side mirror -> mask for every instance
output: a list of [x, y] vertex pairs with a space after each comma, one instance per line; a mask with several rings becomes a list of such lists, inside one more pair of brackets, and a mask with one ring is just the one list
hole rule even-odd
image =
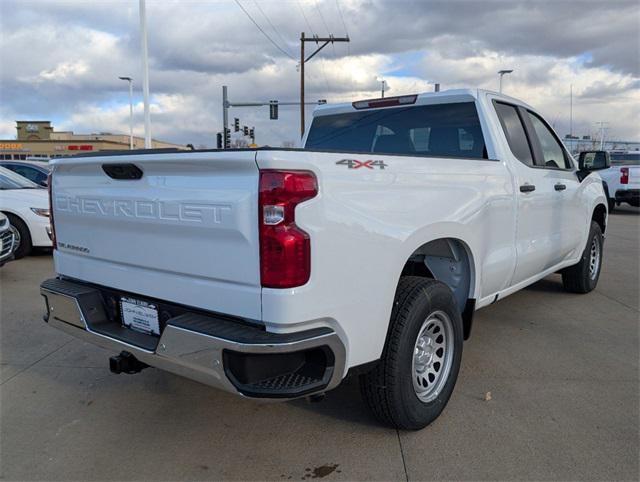
[[606, 169], [610, 167], [610, 156], [608, 152], [604, 151], [584, 151], [579, 154], [579, 170], [582, 171], [588, 172]]

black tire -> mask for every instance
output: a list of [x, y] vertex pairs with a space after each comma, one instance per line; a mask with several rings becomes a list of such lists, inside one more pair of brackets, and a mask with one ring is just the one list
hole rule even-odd
[[[576, 293], [587, 293], [595, 289], [600, 275], [603, 257], [603, 236], [600, 226], [594, 221], [592, 221], [587, 242], [580, 260], [576, 265], [567, 268], [562, 271], [562, 277], [564, 289], [569, 292]], [[599, 252], [598, 260], [593, 263], [594, 270], [591, 269], [593, 243], [597, 243], [597, 248]]]
[[[461, 362], [463, 339], [463, 324], [460, 313], [452, 292], [446, 284], [435, 280], [419, 277], [408, 276], [401, 278], [396, 293], [386, 343], [379, 363], [374, 369], [360, 377], [360, 388], [365, 402], [376, 418], [384, 423], [400, 429], [417, 430], [425, 427], [438, 417], [448, 402], [456, 382]], [[446, 375], [442, 380], [443, 384], [432, 400], [425, 402], [420, 399], [414, 386], [414, 350], [425, 321], [435, 313], [444, 313], [450, 321], [450, 328], [452, 352]]]
[[26, 224], [18, 217], [10, 213], [5, 213], [9, 220], [11, 225], [18, 231], [20, 238], [20, 243], [18, 249], [14, 253], [14, 258], [19, 259], [29, 255], [32, 250], [32, 241], [29, 230]]

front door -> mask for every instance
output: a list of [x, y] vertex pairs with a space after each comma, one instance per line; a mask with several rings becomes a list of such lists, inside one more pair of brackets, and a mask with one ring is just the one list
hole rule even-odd
[[499, 101], [493, 101], [513, 157], [511, 164], [514, 172], [517, 203], [516, 252], [516, 266], [510, 285], [512, 286], [537, 275], [557, 262], [556, 234], [562, 222], [563, 215], [558, 207], [561, 199], [555, 186], [556, 180], [550, 171], [541, 167], [537, 162], [537, 140], [532, 137], [533, 131], [529, 128], [531, 123], [525, 110], [520, 107]]
[[553, 190], [551, 195], [554, 222], [551, 226], [552, 257], [545, 269], [556, 265], [569, 258], [574, 258], [582, 252], [581, 241], [583, 237], [584, 223], [584, 206], [580, 205], [579, 188], [580, 183], [575, 171], [575, 167], [570, 156], [554, 132], [542, 117], [527, 109], [524, 113], [527, 127], [533, 142], [534, 159], [537, 166], [545, 172], [544, 176], [551, 183]]

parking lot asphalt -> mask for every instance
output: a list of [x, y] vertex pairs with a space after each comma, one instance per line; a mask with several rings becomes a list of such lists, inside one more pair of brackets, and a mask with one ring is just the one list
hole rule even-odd
[[349, 379], [318, 404], [302, 400], [286, 403], [261, 404], [229, 395], [154, 368], [133, 376], [111, 374], [108, 369], [109, 352], [67, 336], [43, 323], [39, 282], [54, 274], [50, 255], [40, 255], [13, 262], [0, 269], [0, 402], [0, 468], [4, 480], [189, 480], [218, 479], [257, 480], [365, 480], [524, 480], [639, 480], [639, 329], [640, 215], [637, 209], [623, 207], [610, 216], [602, 274], [596, 291], [585, 296], [563, 293], [559, 275], [553, 275], [477, 313], [471, 338], [465, 345], [460, 377], [449, 405], [435, 423], [420, 432], [399, 432], [379, 425], [366, 411], [355, 380]]

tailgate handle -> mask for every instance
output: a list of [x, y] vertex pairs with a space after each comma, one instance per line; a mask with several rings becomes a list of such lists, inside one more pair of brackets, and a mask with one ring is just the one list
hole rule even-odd
[[120, 164], [103, 164], [102, 167], [103, 171], [110, 177], [114, 179], [121, 180], [136, 180], [142, 178], [143, 174], [143, 171], [135, 165], [130, 163], [122, 163]]

